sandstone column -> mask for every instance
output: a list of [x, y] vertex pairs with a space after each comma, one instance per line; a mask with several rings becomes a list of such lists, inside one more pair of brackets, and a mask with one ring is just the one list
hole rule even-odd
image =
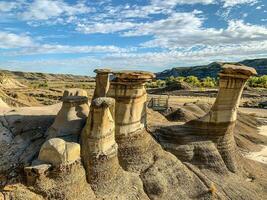
[[120, 72], [113, 72], [115, 78], [111, 83], [110, 89], [108, 93], [108, 96], [115, 98], [116, 102], [115, 110], [116, 138], [119, 148], [119, 157], [120, 163], [123, 167], [127, 169], [129, 165], [133, 164], [133, 162], [141, 162], [141, 157], [143, 153], [147, 150], [150, 139], [145, 129], [146, 123], [146, 107], [147, 95], [145, 87], [145, 83], [153, 78], [154, 74], [147, 72], [122, 71]]
[[96, 78], [96, 85], [93, 97], [93, 99], [95, 98], [102, 97], [106, 97], [106, 95], [108, 91], [110, 83], [109, 76], [111, 72], [111, 70], [109, 69], [97, 69], [93, 71], [96, 73], [97, 73]]
[[61, 137], [69, 139], [72, 141], [76, 141], [77, 143], [80, 134], [85, 124], [85, 122], [89, 112], [88, 99], [86, 96], [67, 96], [67, 95], [62, 98], [63, 103], [61, 108], [56, 117], [54, 122], [47, 132], [49, 138]]
[[204, 135], [208, 135], [217, 145], [218, 150], [220, 153], [226, 165], [230, 171], [235, 172], [237, 168], [237, 157], [236, 144], [234, 140], [233, 131], [237, 117], [237, 111], [240, 101], [241, 96], [246, 82], [251, 75], [257, 74], [254, 68], [252, 68], [240, 65], [234, 65], [226, 64], [222, 66], [222, 70], [219, 74], [220, 79], [219, 82], [219, 89], [217, 97], [214, 104], [209, 112], [203, 117], [197, 120], [192, 121], [192, 122], [188, 124], [194, 124], [198, 129], [198, 133]]
[[243, 66], [233, 65], [227, 64], [222, 66], [223, 69], [221, 73], [219, 73], [220, 80], [219, 81], [219, 91], [216, 100], [209, 113], [204, 117], [200, 119], [200, 121], [212, 123], [219, 123], [232, 122], [236, 121], [237, 115], [237, 111], [240, 101], [241, 96], [246, 82], [251, 75], [255, 75], [257, 74], [254, 68]]
[[87, 174], [87, 180], [92, 186], [94, 188], [104, 187], [105, 184], [115, 178], [119, 168], [120, 167], [118, 162], [117, 153], [117, 145], [115, 141], [115, 124], [113, 118], [113, 113], [112, 113], [115, 102], [113, 98], [101, 97], [93, 100], [91, 106], [91, 111], [89, 116], [85, 127], [83, 132], [82, 143], [82, 158]]

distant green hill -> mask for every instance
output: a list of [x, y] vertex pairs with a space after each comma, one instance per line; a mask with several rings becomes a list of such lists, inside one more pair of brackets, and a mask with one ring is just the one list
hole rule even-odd
[[[216, 78], [218, 73], [221, 69], [221, 65], [225, 63], [219, 62], [214, 62], [207, 65], [188, 67], [178, 67], [162, 71], [163, 72], [156, 73], [157, 80], [158, 79], [164, 79], [171, 76], [177, 77], [178, 76], [191, 76], [191, 75], [195, 76], [199, 78], [204, 78], [208, 76]], [[247, 66], [254, 67], [257, 71], [259, 76], [260, 75], [267, 75], [267, 58], [262, 58], [264, 59], [257, 59], [245, 60], [237, 63], [239, 63]]]

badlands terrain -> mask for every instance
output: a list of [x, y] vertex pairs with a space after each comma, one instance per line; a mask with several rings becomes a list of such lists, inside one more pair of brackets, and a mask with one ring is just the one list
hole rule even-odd
[[267, 93], [265, 89], [245, 87], [246, 81], [257, 73], [255, 69], [239, 64], [222, 64], [218, 73], [219, 83], [218, 88], [208, 89], [193, 88], [168, 90], [163, 88], [157, 89], [146, 89], [145, 84], [155, 78], [154, 73], [138, 71], [113, 71], [106, 69], [95, 70], [96, 77], [15, 72], [1, 71], [0, 80], [0, 199], [15, 199], [19, 200], [30, 199], [90, 199], [152, 199], [156, 200], [197, 199], [214, 199], [261, 200], [267, 198], [267, 151], [267, 109], [258, 108], [258, 102], [266, 101]]

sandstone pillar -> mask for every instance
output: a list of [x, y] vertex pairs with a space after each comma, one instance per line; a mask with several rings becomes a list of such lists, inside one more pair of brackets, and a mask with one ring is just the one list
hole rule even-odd
[[113, 118], [114, 106], [115, 102], [114, 99], [105, 97], [95, 98], [92, 102], [90, 114], [83, 132], [82, 143], [82, 158], [87, 174], [87, 179], [94, 189], [95, 188], [104, 187], [108, 182], [115, 178], [119, 168], [120, 167], [118, 162], [117, 153], [117, 145], [115, 141], [115, 124]]
[[145, 83], [153, 78], [154, 74], [147, 72], [139, 72], [124, 71], [120, 72], [113, 72], [115, 78], [111, 83], [109, 93], [108, 91], [108, 96], [115, 98], [116, 102], [115, 111], [115, 125], [116, 140], [118, 144], [119, 148], [119, 157], [120, 163], [125, 169], [134, 162], [137, 162], [141, 160], [139, 156], [142, 156], [147, 149], [149, 141], [148, 135], [145, 130], [146, 122], [146, 107], [147, 95], [145, 87]]
[[236, 121], [237, 115], [237, 111], [240, 101], [241, 96], [246, 82], [251, 75], [256, 75], [256, 72], [254, 68], [246, 67], [245, 66], [231, 65], [227, 64], [222, 66], [223, 69], [221, 73], [219, 73], [219, 89], [218, 94], [216, 100], [209, 113], [204, 117], [200, 119], [200, 121], [212, 123], [219, 123], [232, 122]]
[[111, 72], [111, 70], [107, 69], [97, 69], [93, 71], [96, 73], [97, 73], [96, 78], [96, 85], [93, 97], [93, 99], [95, 98], [102, 97], [106, 97], [106, 95], [108, 91], [110, 83], [109, 76]]
[[64, 96], [62, 99], [63, 103], [61, 108], [56, 117], [54, 122], [47, 132], [49, 138], [61, 137], [75, 141], [77, 142], [80, 134], [84, 126], [89, 112], [88, 99], [86, 96]]
[[188, 124], [194, 124], [198, 129], [198, 133], [201, 135], [206, 135], [214, 141], [228, 169], [233, 172], [236, 172], [237, 166], [237, 157], [236, 144], [234, 138], [233, 131], [237, 117], [237, 111], [240, 101], [241, 96], [246, 82], [251, 75], [255, 75], [256, 73], [255, 69], [249, 67], [238, 65], [233, 65], [227, 64], [222, 66], [222, 70], [219, 74], [220, 79], [219, 82], [219, 89], [217, 97], [214, 104], [209, 112], [203, 117], [197, 120], [192, 121], [192, 122]]

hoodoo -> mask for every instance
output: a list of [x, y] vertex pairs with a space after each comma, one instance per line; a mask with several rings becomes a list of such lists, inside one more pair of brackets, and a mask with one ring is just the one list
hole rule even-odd
[[138, 162], [146, 161], [146, 159], [142, 159], [142, 157], [148, 149], [150, 147], [151, 137], [146, 131], [145, 127], [146, 125], [146, 107], [147, 95], [144, 83], [154, 78], [154, 74], [148, 72], [136, 71], [138, 72], [130, 71], [121, 71], [119, 72], [113, 72], [114, 78], [111, 82], [110, 88], [107, 96], [113, 97], [116, 101], [115, 110], [115, 129], [116, 141], [119, 147], [119, 157], [120, 163], [124, 169], [131, 170], [135, 171], [135, 165], [139, 165]]
[[56, 117], [54, 122], [47, 132], [49, 138], [61, 137], [69, 139], [76, 142], [78, 141], [80, 133], [85, 124], [86, 119], [89, 113], [88, 98], [87, 96], [75, 96], [75, 94], [82, 94], [84, 95], [85, 93], [80, 91], [74, 92], [65, 91], [62, 100], [63, 101], [62, 106]]
[[102, 97], [106, 97], [107, 93], [109, 89], [110, 83], [109, 75], [111, 74], [111, 70], [109, 69], [97, 69], [93, 71], [97, 74], [96, 77], [96, 85], [93, 97], [93, 99], [95, 98]]
[[[236, 172], [238, 167], [237, 163], [239, 156], [234, 139], [233, 131], [237, 117], [237, 111], [245, 84], [249, 77], [256, 74], [256, 69], [240, 65], [233, 65], [227, 64], [222, 66], [222, 70], [219, 74], [220, 79], [219, 82], [219, 89], [217, 97], [214, 104], [209, 112], [201, 118], [190, 121], [182, 126], [175, 126], [161, 129], [159, 139], [165, 148], [172, 152], [182, 160], [200, 164], [199, 160], [197, 161], [192, 161], [200, 156], [196, 156], [195, 153], [199, 153], [199, 149], [206, 148], [206, 151], [216, 151], [220, 152], [218, 156], [222, 158], [225, 165], [231, 172]], [[201, 165], [207, 166], [209, 163], [202, 163]], [[214, 152], [210, 155], [215, 155], [215, 152]], [[220, 159], [217, 159], [218, 163]]]
[[117, 155], [117, 145], [115, 141], [115, 124], [113, 118], [115, 101], [111, 98], [100, 97], [93, 100], [91, 106], [91, 111], [88, 118], [83, 134], [82, 139], [82, 145], [83, 153], [82, 157], [85, 168], [87, 172], [87, 180], [92, 186], [97, 188], [102, 187], [108, 183], [111, 179], [115, 177], [119, 169], [119, 165]]

